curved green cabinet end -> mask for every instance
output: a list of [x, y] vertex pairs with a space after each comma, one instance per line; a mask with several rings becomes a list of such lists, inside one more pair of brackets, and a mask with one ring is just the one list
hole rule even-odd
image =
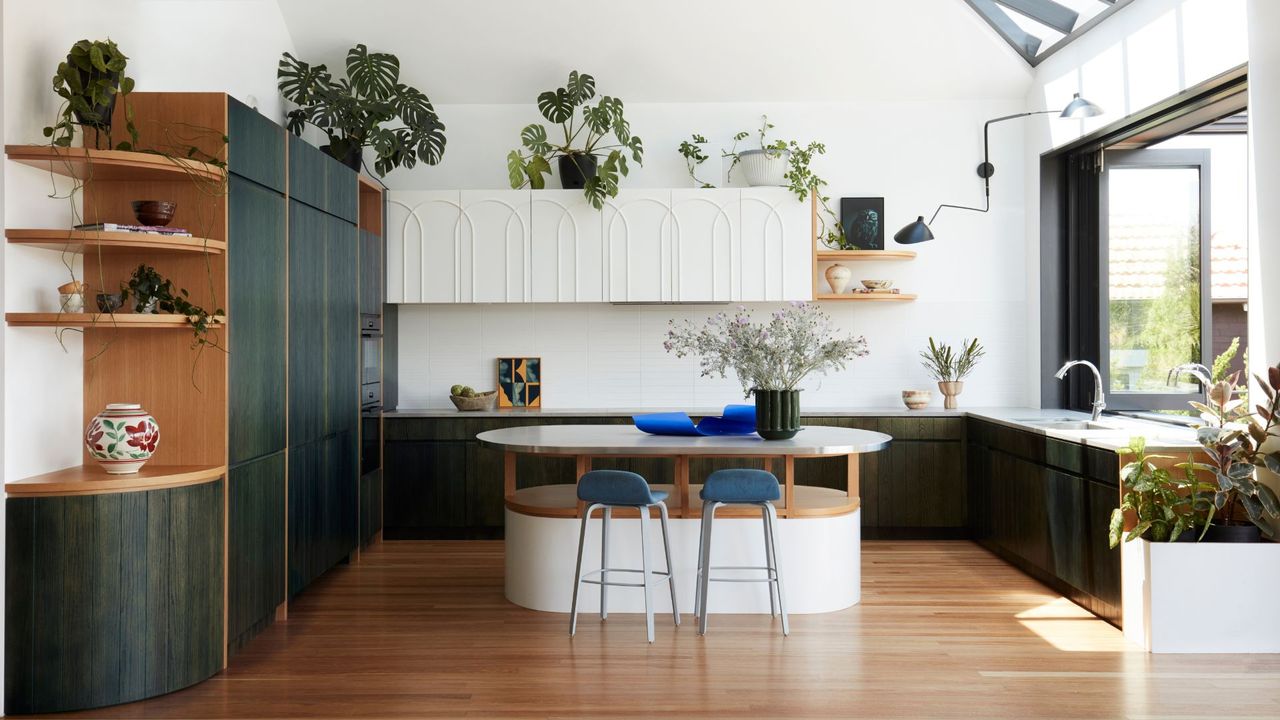
[[123, 703], [168, 693], [207, 679], [221, 670], [223, 659], [224, 478], [213, 482], [167, 489], [98, 495], [8, 498], [6, 505], [5, 711], [20, 714], [75, 710]]

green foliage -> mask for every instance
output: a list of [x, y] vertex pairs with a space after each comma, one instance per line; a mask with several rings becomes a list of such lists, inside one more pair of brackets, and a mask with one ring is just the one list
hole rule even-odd
[[[1176, 478], [1168, 469], [1159, 467], [1152, 461], [1158, 459], [1172, 459], [1167, 456], [1145, 454], [1145, 438], [1131, 438], [1129, 446], [1121, 451], [1121, 455], [1133, 455], [1134, 459], [1122, 468], [1120, 476], [1123, 490], [1120, 507], [1113, 511], [1109, 525], [1109, 545], [1115, 549], [1121, 542], [1144, 538], [1156, 542], [1177, 540], [1186, 530], [1201, 528], [1201, 536], [1209, 524], [1214, 512], [1214, 505], [1200, 494], [1212, 491], [1213, 486], [1198, 480], [1195, 473], [1196, 466], [1191, 460], [1180, 466], [1184, 472], [1182, 478]], [[1123, 530], [1126, 511], [1135, 514], [1135, 525], [1126, 535]]]
[[707, 138], [695, 132], [689, 140], [682, 141], [677, 150], [685, 160], [687, 171], [690, 177], [700, 188], [708, 189], [716, 186], [697, 178], [696, 173], [697, 168], [709, 158], [702, 147], [708, 143]]
[[[1163, 290], [1159, 296], [1151, 299], [1116, 299], [1109, 302], [1110, 345], [1113, 359], [1119, 350], [1146, 350], [1146, 362], [1131, 386], [1114, 389], [1164, 391], [1168, 368], [1194, 361], [1198, 362], [1202, 356], [1200, 342], [1200, 269], [1198, 228], [1191, 228], [1187, 241], [1179, 251], [1171, 251], [1165, 259]], [[1129, 374], [1112, 362], [1110, 376], [1114, 379], [1124, 377]]]
[[[551, 174], [551, 160], [563, 157], [593, 156], [598, 158], [603, 154], [604, 160], [598, 163], [596, 176], [586, 179], [584, 194], [595, 208], [602, 209], [605, 197], [616, 197], [621, 177], [628, 175], [627, 154], [639, 165], [643, 160], [643, 143], [640, 137], [631, 133], [629, 122], [625, 119], [623, 100], [604, 95], [593, 105], [587, 103], [596, 96], [596, 83], [593, 76], [575, 70], [570, 72], [565, 86], [540, 93], [537, 99], [538, 110], [547, 121], [561, 126], [563, 140], [552, 141], [545, 126], [535, 123], [524, 128], [521, 133], [522, 149], [512, 150], [507, 155], [508, 178], [512, 188], [531, 187], [538, 190], [545, 187], [545, 177]], [[611, 134], [615, 142], [607, 142]]]
[[978, 360], [985, 355], [985, 350], [977, 338], [962, 340], [959, 353], [949, 345], [936, 343], [930, 336], [928, 350], [920, 352], [922, 364], [930, 375], [940, 382], [950, 382], [962, 380], [971, 373]]
[[[443, 158], [446, 145], [445, 129], [427, 96], [419, 90], [400, 82], [400, 64], [397, 56], [387, 53], [371, 53], [363, 43], [349, 49], [346, 59], [346, 78], [334, 78], [323, 64], [313, 65], [301, 61], [287, 52], [283, 54], [278, 67], [278, 86], [283, 97], [298, 106], [287, 114], [287, 128], [299, 136], [307, 124], [317, 127], [328, 136], [331, 154], [338, 159], [371, 146], [376, 152], [375, 170], [381, 176], [398, 167], [413, 168], [419, 161], [434, 166]], [[396, 119], [401, 123], [397, 128], [389, 126]]]
[[193, 346], [214, 344], [208, 334], [216, 317], [225, 314], [221, 308], [209, 312], [189, 301], [189, 292], [184, 288], [176, 288], [171, 281], [163, 276], [151, 266], [140, 264], [121, 288], [122, 300], [127, 303], [132, 297], [134, 313], [158, 312], [184, 315], [194, 332]]
[[[52, 80], [54, 92], [65, 101], [59, 111], [58, 121], [52, 126], [44, 128], [43, 133], [54, 146], [69, 147], [73, 142], [76, 124], [95, 130], [95, 146], [101, 149], [102, 133], [106, 134], [107, 149], [132, 150], [138, 143], [138, 133], [132, 122], [133, 114], [127, 103], [127, 95], [134, 89], [134, 80], [125, 74], [128, 59], [110, 38], [104, 41], [79, 40], [72, 47], [65, 62], [60, 62]], [[125, 103], [126, 130], [130, 139], [113, 145], [111, 132], [112, 120], [109, 109], [113, 98], [117, 96]]]
[[1213, 504], [1221, 514], [1223, 524], [1230, 525], [1238, 521], [1241, 512], [1269, 538], [1280, 538], [1280, 499], [1272, 488], [1258, 479], [1256, 468], [1265, 468], [1274, 473], [1280, 473], [1280, 451], [1265, 450], [1272, 439], [1280, 438], [1280, 367], [1272, 367], [1266, 377], [1255, 378], [1267, 400], [1250, 411], [1245, 401], [1235, 396], [1235, 388], [1240, 380], [1236, 372], [1213, 385], [1208, 392], [1207, 403], [1190, 402], [1204, 422], [1197, 429], [1197, 437], [1210, 463], [1198, 465], [1198, 469], [1212, 472], [1215, 480]]

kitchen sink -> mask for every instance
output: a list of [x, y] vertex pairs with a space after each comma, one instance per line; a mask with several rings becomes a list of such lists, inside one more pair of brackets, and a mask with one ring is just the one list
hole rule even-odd
[[1112, 425], [1090, 421], [1076, 420], [1055, 420], [1046, 420], [1026, 421], [1028, 425], [1045, 429], [1058, 430], [1075, 430], [1079, 431], [1096, 430], [1123, 431], [1123, 428]]

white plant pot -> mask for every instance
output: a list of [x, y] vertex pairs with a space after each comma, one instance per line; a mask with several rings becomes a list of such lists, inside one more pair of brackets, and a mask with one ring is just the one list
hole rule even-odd
[[787, 184], [785, 177], [788, 167], [790, 152], [786, 151], [773, 154], [768, 153], [763, 150], [748, 150], [738, 153], [739, 160], [738, 167], [741, 171], [746, 182], [751, 186], [783, 186]]
[[1276, 598], [1280, 596], [1280, 543], [1173, 543], [1136, 540], [1122, 544], [1122, 584], [1123, 626], [1126, 639], [1153, 653], [1280, 653], [1280, 613], [1276, 612]]

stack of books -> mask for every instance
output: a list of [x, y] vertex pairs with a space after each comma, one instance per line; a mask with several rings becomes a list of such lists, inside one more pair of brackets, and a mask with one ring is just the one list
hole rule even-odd
[[880, 289], [859, 288], [852, 291], [855, 294], [899, 294], [900, 290], [896, 288]]
[[185, 229], [165, 226], [156, 226], [110, 223], [76, 224], [73, 229], [82, 231], [121, 232], [174, 236], [191, 237], [191, 233]]

